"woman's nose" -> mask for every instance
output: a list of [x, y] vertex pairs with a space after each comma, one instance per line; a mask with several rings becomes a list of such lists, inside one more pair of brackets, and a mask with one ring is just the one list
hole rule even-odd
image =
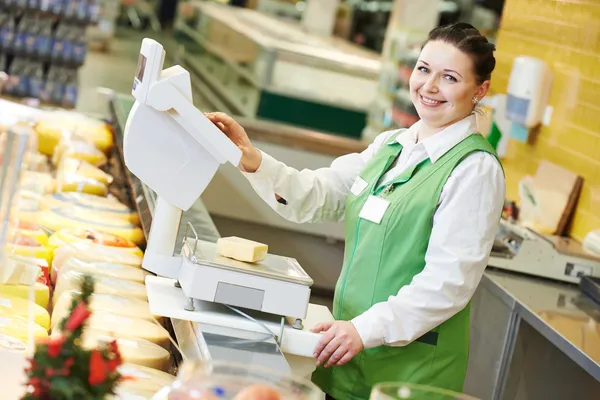
[[437, 80], [438, 80], [437, 76], [433, 74], [431, 74], [428, 78], [423, 87], [427, 92], [436, 93], [438, 92], [438, 84]]

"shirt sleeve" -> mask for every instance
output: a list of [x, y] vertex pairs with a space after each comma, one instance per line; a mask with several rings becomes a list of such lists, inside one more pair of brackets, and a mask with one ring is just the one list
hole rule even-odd
[[[381, 133], [363, 152], [348, 154], [335, 159], [329, 167], [312, 170], [305, 169], [300, 171], [284, 164], [262, 151], [262, 161], [257, 171], [253, 173], [242, 171], [258, 195], [273, 209], [284, 218], [290, 221], [298, 223], [333, 221], [341, 221], [344, 215], [346, 198], [357, 176], [382, 145], [394, 132]], [[286, 204], [279, 203], [276, 198], [276, 194], [284, 199]]]
[[368, 310], [352, 320], [367, 349], [382, 345], [395, 346], [405, 346], [441, 324], [464, 308], [472, 297], [484, 273], [497, 230], [505, 198], [505, 178], [500, 164], [491, 154], [480, 152], [469, 156], [455, 168], [445, 185], [434, 218], [433, 227], [425, 258], [426, 264], [422, 272], [416, 275], [410, 284], [400, 289], [397, 295], [389, 297], [387, 301], [375, 304]]

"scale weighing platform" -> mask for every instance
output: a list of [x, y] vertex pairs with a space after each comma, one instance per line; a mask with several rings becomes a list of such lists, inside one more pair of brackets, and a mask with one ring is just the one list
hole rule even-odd
[[312, 354], [321, 335], [309, 331], [318, 323], [332, 321], [333, 317], [326, 307], [309, 304], [312, 280], [294, 259], [270, 254], [262, 263], [248, 264], [217, 256], [216, 244], [199, 240], [192, 225], [186, 226], [194, 232], [194, 238], [189, 238], [186, 231], [181, 254], [174, 254], [183, 213], [191, 207], [209, 184], [220, 165], [228, 162], [237, 167], [241, 159], [241, 150], [202, 113], [193, 106], [190, 74], [178, 65], [163, 70], [165, 54], [162, 46], [154, 40], [143, 39], [132, 92], [136, 100], [128, 116], [123, 135], [124, 160], [128, 169], [158, 196], [142, 267], [158, 276], [146, 276], [146, 285], [151, 312], [155, 315], [197, 323], [203, 333], [218, 335], [224, 330], [234, 330], [237, 337], [260, 334], [276, 344], [293, 371], [306, 376], [317, 366]]

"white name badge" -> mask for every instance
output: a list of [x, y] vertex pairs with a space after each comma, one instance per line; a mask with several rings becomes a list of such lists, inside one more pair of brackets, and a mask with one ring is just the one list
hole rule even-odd
[[387, 200], [371, 195], [367, 200], [363, 206], [359, 215], [359, 217], [363, 219], [368, 220], [377, 224], [380, 224], [389, 206], [390, 202]]
[[361, 195], [362, 191], [366, 189], [368, 185], [368, 182], [367, 182], [359, 176], [358, 175], [354, 183], [351, 188], [351, 193], [355, 195], [356, 196]]

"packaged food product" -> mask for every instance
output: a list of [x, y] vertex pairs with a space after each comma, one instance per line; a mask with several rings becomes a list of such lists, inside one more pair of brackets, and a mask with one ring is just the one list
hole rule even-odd
[[92, 275], [99, 275], [119, 279], [137, 282], [143, 284], [148, 273], [144, 270], [140, 268], [116, 263], [92, 262], [87, 262], [73, 258], [69, 258], [65, 263], [52, 269], [52, 282], [56, 283], [56, 278], [60, 272], [75, 271]]
[[[0, 296], [7, 297], [16, 297], [28, 300], [29, 298], [29, 294], [30, 286], [25, 285], [21, 284], [0, 284]], [[35, 302], [42, 307], [47, 309], [49, 302], [50, 294], [49, 287], [43, 284], [36, 282], [32, 287], [34, 291]]]
[[[10, 296], [0, 296], [0, 309], [4, 310], [2, 314], [13, 314], [26, 319], [29, 317], [29, 312], [30, 304], [29, 301], [18, 297]], [[47, 310], [39, 305], [34, 303], [30, 306], [33, 307], [34, 322], [48, 331], [50, 328], [50, 315]]]
[[[134, 318], [117, 315], [102, 311], [95, 311], [88, 320], [86, 328], [99, 333], [119, 338], [122, 337], [131, 337], [144, 339], [163, 347], [163, 348], [168, 349], [170, 341], [168, 331], [163, 327], [153, 322], [144, 319]], [[59, 333], [59, 327], [57, 324], [54, 328], [53, 333]]]
[[120, 366], [118, 368], [118, 372], [126, 378], [118, 386], [123, 389], [138, 389], [152, 391], [156, 392], [169, 385], [175, 380], [175, 376], [162, 371], [144, 366], [134, 364], [125, 362]]
[[21, 190], [29, 191], [40, 194], [47, 194], [55, 192], [56, 186], [56, 181], [54, 177], [49, 173], [44, 172], [26, 171], [22, 171], [21, 173], [19, 185]]
[[109, 126], [102, 121], [94, 120], [81, 115], [52, 113], [38, 122], [35, 128], [38, 135], [38, 148], [41, 153], [50, 156], [54, 154], [55, 148], [63, 137], [69, 137], [80, 138], [90, 141], [100, 150], [105, 154], [109, 154], [113, 146], [113, 136]]
[[139, 225], [139, 217], [137, 212], [132, 210], [120, 202], [116, 198], [110, 197], [105, 197], [84, 193], [68, 192], [66, 193], [56, 193], [42, 197], [39, 204], [40, 209], [44, 210], [49, 209], [60, 208], [66, 206], [71, 207], [75, 206], [83, 210], [98, 214], [106, 213], [108, 220], [117, 219], [121, 219], [137, 226]]
[[106, 184], [91, 178], [81, 175], [70, 173], [61, 173], [57, 175], [56, 184], [56, 192], [71, 192], [84, 193], [102, 196], [106, 196], [108, 192], [108, 188]]
[[86, 262], [102, 262], [133, 266], [139, 268], [142, 264], [143, 257], [136, 254], [131, 254], [130, 252], [109, 247], [104, 247], [93, 244], [82, 242], [75, 242], [68, 245], [63, 245], [55, 249], [53, 261], [53, 269], [59, 271], [66, 262], [72, 258]]
[[[6, 259], [16, 262], [25, 264], [28, 266], [36, 267], [36, 271], [37, 281], [49, 287], [50, 283], [49, 265], [46, 259], [31, 257], [24, 256], [15, 254], [9, 254]], [[21, 283], [26, 284], [30, 280], [22, 280], [19, 282], [10, 282], [13, 283]], [[18, 268], [20, 268], [22, 274], [22, 266]], [[9, 282], [9, 280], [5, 280], [5, 283]], [[32, 270], [28, 267], [27, 269]]]
[[[135, 282], [93, 274], [95, 281], [95, 293], [102, 293], [111, 294], [119, 296], [125, 296], [147, 301], [147, 295], [145, 285]], [[72, 290], [77, 290], [80, 286], [81, 280], [85, 274], [77, 271], [70, 271], [62, 272], [58, 275], [53, 298], [53, 305], [64, 292]]]
[[118, 250], [122, 250], [129, 254], [136, 255], [142, 257], [144, 252], [134, 243], [130, 240], [105, 232], [96, 229], [80, 228], [66, 228], [58, 231], [51, 235], [48, 241], [48, 246], [53, 249], [74, 243], [84, 243], [94, 245], [92, 248]]
[[53, 254], [52, 250], [44, 246], [34, 238], [26, 236], [16, 232], [16, 234], [10, 235], [7, 239], [7, 250], [9, 254], [14, 254], [24, 256], [26, 257], [39, 258], [46, 260], [50, 265], [52, 262]]
[[38, 241], [41, 245], [46, 246], [48, 242], [48, 236], [44, 230], [42, 230], [40, 226], [34, 222], [17, 220], [15, 226], [15, 228], [18, 233], [23, 236], [30, 237]]
[[231, 258], [239, 261], [253, 263], [262, 261], [266, 258], [268, 250], [268, 246], [265, 244], [238, 237], [231, 236], [233, 237], [227, 237], [219, 238], [217, 242], [217, 248], [218, 254], [224, 257]]
[[[89, 308], [93, 312], [100, 311], [109, 312], [116, 315], [121, 315], [126, 317], [139, 318], [152, 321], [153, 319], [148, 302], [137, 298], [126, 297], [127, 293], [121, 296], [103, 293], [94, 293], [91, 297]], [[79, 291], [75, 290], [69, 290], [61, 294], [54, 303], [51, 319], [51, 327], [53, 328], [63, 319], [69, 315], [70, 306], [75, 296], [80, 295]], [[156, 320], [160, 322], [162, 318], [156, 316]]]
[[24, 342], [28, 342], [29, 336], [29, 329], [30, 325], [33, 331], [33, 335], [35, 340], [43, 339], [48, 337], [48, 331], [42, 327], [35, 323], [30, 324], [28, 320], [28, 319], [6, 312], [4, 309], [0, 309], [0, 334], [6, 335], [15, 338]]
[[[101, 343], [116, 340], [124, 363], [128, 363], [157, 370], [165, 370], [169, 368], [170, 364], [170, 355], [169, 351], [159, 345], [144, 339], [128, 336], [109, 335], [102, 331], [92, 329], [88, 329], [84, 332], [82, 344], [85, 348], [97, 348]], [[160, 379], [160, 374], [155, 374], [154, 379]]]
[[106, 165], [107, 161], [106, 155], [91, 143], [87, 141], [70, 139], [66, 140], [61, 139], [60, 143], [56, 147], [52, 158], [52, 162], [56, 167], [61, 163], [62, 159], [68, 157], [85, 161], [97, 167], [100, 167]]
[[107, 213], [96, 213], [77, 207], [63, 207], [61, 208], [49, 209], [39, 212], [37, 221], [42, 228], [47, 229], [53, 232], [67, 228], [84, 228], [106, 232], [130, 240], [138, 245], [144, 243], [144, 236], [142, 230], [138, 227], [120, 218], [108, 218]]
[[63, 174], [70, 174], [87, 178], [101, 183], [105, 185], [109, 185], [113, 182], [114, 178], [100, 169], [85, 161], [78, 159], [68, 157], [64, 157], [62, 161], [57, 174], [59, 177]]

